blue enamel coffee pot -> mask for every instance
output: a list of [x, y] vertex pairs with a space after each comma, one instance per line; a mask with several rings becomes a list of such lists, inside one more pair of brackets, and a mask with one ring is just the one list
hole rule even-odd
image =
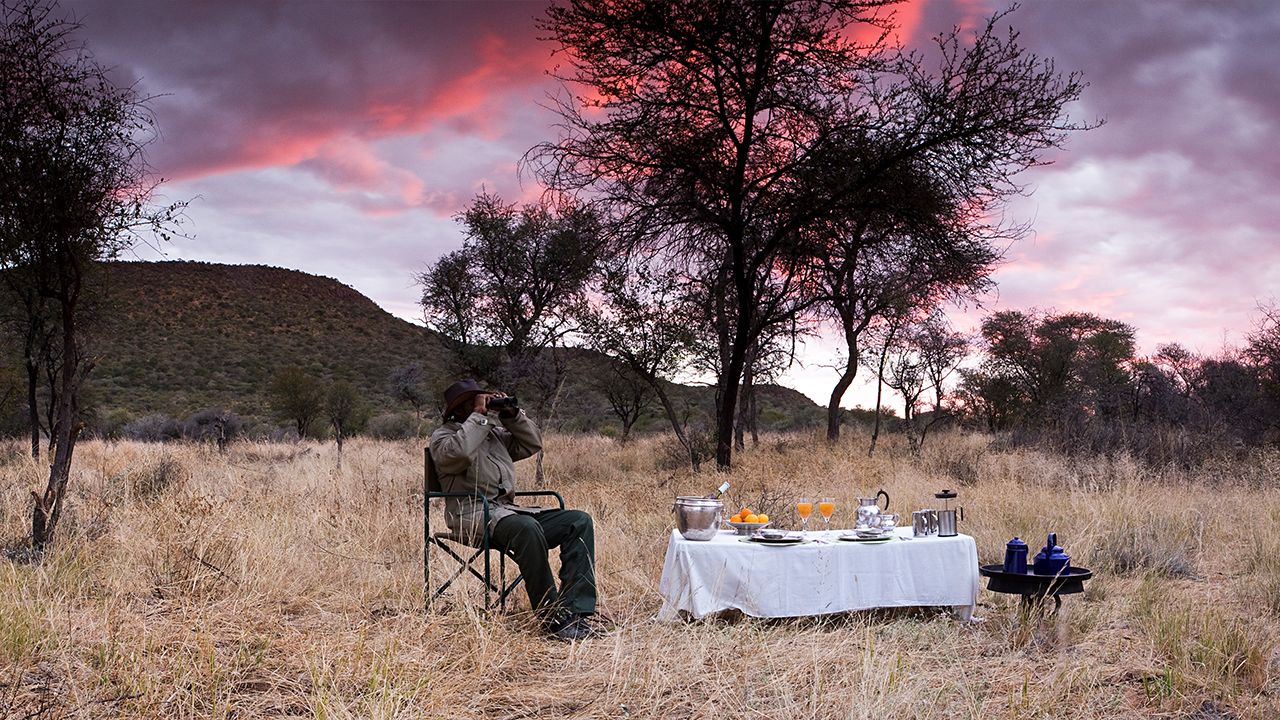
[[1016, 537], [1007, 543], [1006, 552], [1003, 568], [1004, 572], [1013, 573], [1026, 573], [1027, 569], [1029, 549], [1026, 542]]
[[1033, 572], [1038, 575], [1057, 575], [1062, 573], [1070, 567], [1070, 557], [1064, 551], [1062, 547], [1056, 544], [1056, 533], [1049, 533], [1046, 545], [1035, 557], [1033, 564]]

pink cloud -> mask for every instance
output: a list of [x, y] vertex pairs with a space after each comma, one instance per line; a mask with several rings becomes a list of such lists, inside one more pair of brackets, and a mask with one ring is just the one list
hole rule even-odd
[[542, 9], [523, 3], [281, 3], [232, 0], [200, 5], [194, 17], [186, 4], [123, 0], [68, 0], [96, 33], [94, 51], [109, 63], [116, 54], [132, 58], [119, 72], [148, 92], [163, 94], [153, 104], [166, 139], [152, 148], [152, 161], [164, 176], [188, 181], [205, 175], [293, 164], [319, 156], [326, 145], [348, 137], [369, 141], [445, 126], [454, 132], [494, 140], [511, 131], [514, 118], [506, 109], [512, 93], [531, 104], [540, 91], [549, 50], [537, 41], [531, 15]]

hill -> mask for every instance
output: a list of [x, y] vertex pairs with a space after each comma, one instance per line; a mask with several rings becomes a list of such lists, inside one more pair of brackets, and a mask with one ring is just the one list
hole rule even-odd
[[295, 364], [326, 380], [345, 379], [353, 383], [376, 408], [392, 406], [385, 382], [391, 370], [416, 362], [443, 368], [445, 353], [432, 333], [388, 314], [362, 294], [336, 280], [280, 268], [184, 262], [120, 262], [107, 265], [108, 300], [91, 343], [100, 361], [93, 375], [93, 401], [102, 409], [134, 416], [157, 412], [182, 417], [203, 408], [224, 407], [251, 418], [269, 416], [265, 390], [276, 368]]
[[[450, 381], [450, 355], [433, 332], [389, 314], [368, 298], [337, 280], [275, 267], [184, 262], [116, 262], [105, 265], [107, 297], [89, 343], [99, 362], [92, 375], [88, 400], [97, 419], [95, 429], [110, 434], [132, 420], [155, 413], [181, 419], [208, 408], [227, 408], [249, 419], [264, 435], [275, 429], [265, 391], [275, 370], [293, 364], [328, 382], [341, 378], [353, 383], [368, 405], [371, 415], [407, 414], [410, 406], [392, 397], [387, 378], [396, 370], [418, 363], [433, 394]], [[578, 350], [569, 352], [569, 377], [558, 405], [557, 424], [565, 430], [608, 431], [614, 421], [601, 389], [607, 361], [594, 353]], [[817, 424], [822, 411], [804, 395], [786, 388], [771, 386], [760, 388], [762, 429], [786, 429]], [[715, 403], [711, 388], [671, 386], [672, 393], [681, 409], [709, 414]], [[638, 423], [637, 430], [663, 429], [667, 422], [655, 412]]]

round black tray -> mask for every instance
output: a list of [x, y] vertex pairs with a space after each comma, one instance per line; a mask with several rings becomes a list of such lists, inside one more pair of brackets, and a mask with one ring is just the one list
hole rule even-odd
[[1038, 575], [1032, 572], [1024, 573], [1005, 572], [1002, 565], [984, 565], [979, 568], [980, 575], [988, 578], [988, 590], [994, 592], [1023, 595], [1024, 600], [1042, 599], [1051, 595], [1060, 604], [1059, 595], [1080, 593], [1084, 591], [1083, 583], [1092, 577], [1092, 572], [1086, 568], [1072, 567], [1057, 575]]

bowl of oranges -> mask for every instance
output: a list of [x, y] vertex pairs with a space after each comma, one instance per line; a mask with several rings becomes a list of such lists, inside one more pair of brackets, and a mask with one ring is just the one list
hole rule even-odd
[[770, 524], [769, 515], [762, 513], [755, 513], [748, 507], [743, 507], [739, 512], [730, 517], [728, 523], [738, 535], [748, 536]]

